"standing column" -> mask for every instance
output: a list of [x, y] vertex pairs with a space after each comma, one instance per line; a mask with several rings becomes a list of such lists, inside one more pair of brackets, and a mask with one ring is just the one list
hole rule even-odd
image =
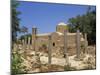
[[30, 49], [30, 37], [28, 37], [28, 49]]
[[24, 49], [24, 57], [27, 58], [27, 39], [25, 35], [25, 39], [24, 42], [25, 42], [24, 47], [25, 51]]
[[25, 49], [25, 43], [23, 38], [22, 43], [23, 49]]
[[27, 37], [25, 35], [25, 49], [27, 49]]
[[28, 45], [30, 45], [30, 37], [28, 37]]
[[67, 38], [68, 40], [67, 34], [67, 30], [65, 30], [64, 33], [64, 56], [66, 60], [66, 64], [64, 65], [68, 65], [69, 62], [67, 49]]
[[88, 43], [87, 42], [87, 34], [85, 32], [85, 41], [84, 45], [85, 43], [84, 47], [85, 45], [85, 49], [84, 53], [86, 53]]
[[14, 43], [13, 51], [14, 50], [13, 52], [16, 52], [18, 48], [17, 49], [17, 45], [18, 44]]
[[32, 28], [32, 45], [34, 52], [36, 49], [35, 47], [36, 43], [36, 38], [37, 28]]
[[48, 50], [48, 64], [51, 64], [51, 34], [49, 37], [49, 41]]
[[22, 42], [22, 48], [23, 54], [22, 54], [26, 59], [25, 55], [26, 57], [25, 50], [25, 39], [23, 39]]
[[80, 57], [80, 32], [81, 31], [77, 30], [76, 37], [76, 44], [77, 50], [76, 51], [78, 60]]

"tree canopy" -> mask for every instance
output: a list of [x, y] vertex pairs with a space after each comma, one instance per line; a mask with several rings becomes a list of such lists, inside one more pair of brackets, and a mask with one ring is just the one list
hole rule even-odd
[[18, 1], [14, 0], [11, 0], [11, 20], [12, 24], [11, 22], [12, 32], [12, 42], [16, 42], [17, 34], [18, 31], [19, 33], [20, 29], [19, 25], [20, 19], [18, 17], [18, 15], [21, 13], [15, 9], [17, 8], [19, 4]]
[[68, 22], [69, 22], [69, 31], [72, 32], [76, 32], [77, 28], [78, 29], [83, 33], [84, 36], [84, 33], [87, 33], [87, 37], [89, 44], [96, 44], [96, 9], [92, 9], [90, 6], [87, 10], [86, 14], [82, 15], [77, 15], [76, 17], [70, 18]]

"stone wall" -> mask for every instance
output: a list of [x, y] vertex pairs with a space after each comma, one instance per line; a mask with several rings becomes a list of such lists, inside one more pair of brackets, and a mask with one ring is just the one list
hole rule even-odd
[[[33, 30], [32, 39], [32, 44], [27, 43], [29, 44], [23, 44], [23, 48], [25, 49], [34, 50], [32, 51], [36, 50], [36, 51], [48, 53], [48, 49], [49, 51], [51, 48], [52, 56], [59, 57], [63, 57], [65, 48], [63, 47], [65, 47], [64, 42], [65, 41], [64, 38], [64, 34], [59, 32], [55, 32], [43, 35], [42, 33], [42, 35], [36, 34], [35, 33]], [[66, 38], [67, 42], [66, 46], [67, 48], [68, 55], [73, 55], [77, 53], [76, 49], [77, 50], [76, 46], [77, 48], [76, 44], [77, 36], [76, 38], [76, 33], [71, 33], [67, 32], [66, 35], [67, 33], [66, 37], [67, 36]], [[79, 32], [80, 36], [80, 46], [83, 45], [84, 45], [85, 41], [82, 34], [80, 33]], [[49, 49], [49, 39], [50, 41], [49, 36], [51, 36], [51, 45]], [[30, 42], [30, 39], [29, 40]]]
[[[63, 52], [64, 48], [63, 50], [64, 46], [64, 35], [59, 35], [59, 34], [55, 32], [51, 34], [51, 46], [52, 54], [55, 56], [59, 56], [60, 53], [61, 55], [60, 57], [64, 56], [62, 54], [63, 53], [65, 52]], [[76, 33], [68, 33], [67, 36], [67, 40], [68, 54], [70, 55], [74, 55], [76, 52]], [[48, 53], [48, 42], [49, 44], [48, 40], [49, 42], [48, 36], [50, 35], [47, 35], [43, 36], [37, 36], [36, 46], [39, 51], [42, 51]], [[84, 42], [83, 36], [80, 32], [80, 34], [81, 42], [80, 40], [81, 44], [81, 46]], [[56, 53], [58, 54], [55, 54]]]

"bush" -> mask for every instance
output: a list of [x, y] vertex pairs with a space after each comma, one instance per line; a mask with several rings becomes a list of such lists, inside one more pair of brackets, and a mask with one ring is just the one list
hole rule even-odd
[[21, 58], [21, 53], [20, 55], [17, 51], [16, 53], [12, 53], [11, 62], [11, 74], [14, 75], [21, 73], [23, 73], [22, 68], [23, 68], [21, 64], [23, 61]]

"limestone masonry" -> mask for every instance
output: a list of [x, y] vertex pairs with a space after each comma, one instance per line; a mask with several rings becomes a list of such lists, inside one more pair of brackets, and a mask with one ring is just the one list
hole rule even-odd
[[[36, 28], [32, 28], [32, 45], [34, 50], [41, 50], [39, 51], [43, 50], [48, 51], [49, 43], [50, 42], [51, 42], [50, 47], [50, 49], [53, 50], [51, 51], [56, 53], [56, 51], [63, 50], [64, 48], [64, 39], [65, 41], [64, 37], [66, 37], [67, 43], [68, 44], [66, 44], [68, 49], [69, 55], [71, 55], [75, 53], [76, 53], [76, 37], [77, 33], [70, 33], [68, 30], [68, 28], [66, 24], [62, 22], [60, 23], [56, 26], [56, 31], [51, 33], [37, 34], [37, 29]], [[82, 33], [80, 33], [80, 41], [79, 39], [80, 43], [80, 46], [85, 44], [85, 41], [83, 37]], [[66, 32], [66, 36], [64, 36], [64, 32]]]

